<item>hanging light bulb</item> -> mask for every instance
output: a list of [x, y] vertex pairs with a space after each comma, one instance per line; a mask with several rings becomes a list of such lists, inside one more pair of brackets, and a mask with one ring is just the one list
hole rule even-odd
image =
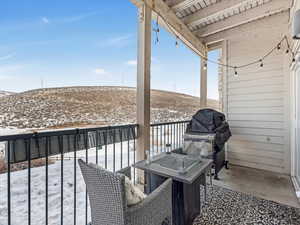
[[281, 44], [280, 42], [277, 46], [277, 49], [280, 50], [281, 48]]
[[237, 77], [238, 77], [237, 67], [234, 67], [234, 76]]
[[263, 61], [261, 58], [260, 63], [260, 67], [263, 67], [264, 66]]
[[207, 61], [205, 59], [203, 69], [206, 70], [207, 70]]
[[293, 56], [292, 62], [296, 62], [295, 56], [294, 58]]
[[178, 36], [176, 36], [176, 40], [175, 45], [178, 49], [179, 46], [178, 39]]
[[156, 35], [156, 37], [155, 44], [159, 44], [159, 31], [160, 33], [159, 24], [159, 17], [157, 14], [156, 27], [157, 28], [152, 29], [155, 31]]
[[289, 49], [287, 49], [286, 52], [287, 55], [289, 53]]

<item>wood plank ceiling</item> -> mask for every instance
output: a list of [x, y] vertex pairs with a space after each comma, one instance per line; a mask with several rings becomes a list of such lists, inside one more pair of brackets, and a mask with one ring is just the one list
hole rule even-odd
[[286, 0], [165, 0], [165, 2], [182, 22], [197, 36], [201, 39], [213, 34], [236, 27], [237, 26], [270, 16], [289, 10], [291, 6], [290, 1]]

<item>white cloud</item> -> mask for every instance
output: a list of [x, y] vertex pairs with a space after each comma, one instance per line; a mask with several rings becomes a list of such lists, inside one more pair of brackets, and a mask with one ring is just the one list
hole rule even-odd
[[66, 17], [59, 19], [58, 22], [67, 23], [71, 23], [80, 21], [85, 19], [96, 15], [100, 13], [96, 11], [93, 12], [91, 12], [83, 13], [78, 15]]
[[133, 39], [133, 35], [131, 34], [127, 34], [125, 35], [121, 35], [116, 37], [112, 37], [108, 39], [99, 41], [97, 44], [97, 47], [105, 48], [108, 47], [116, 47], [118, 48], [123, 47], [129, 44]]
[[159, 60], [156, 58], [152, 56], [151, 59], [152, 62], [159, 63]]
[[126, 62], [127, 65], [132, 66], [136, 66], [137, 64], [137, 60], [130, 60]]
[[4, 75], [0, 75], [0, 80], [9, 80], [11, 77]]
[[[131, 66], [137, 66], [137, 60], [130, 60], [125, 63], [125, 64]], [[151, 57], [152, 64], [153, 63], [157, 63], [160, 61], [156, 59], [157, 58]]]
[[0, 80], [8, 80], [15, 79], [15, 78], [18, 74], [18, 73], [24, 69], [24, 65], [14, 64], [11, 64], [7, 65], [1, 65], [0, 68]]
[[95, 68], [93, 72], [99, 75], [104, 75], [108, 73], [103, 69], [101, 68], [96, 68], [96, 70]]
[[1, 56], [0, 57], [0, 62], [2, 60], [6, 60], [11, 58], [15, 56], [15, 53], [12, 53], [7, 55]]
[[41, 19], [43, 23], [48, 24], [50, 23], [49, 19], [46, 17], [42, 17], [42, 19]]
[[23, 67], [25, 66], [16, 64], [12, 64], [10, 65], [1, 65], [0, 68], [0, 75], [2, 75], [4, 73], [8, 73], [18, 71], [22, 69], [23, 69]]

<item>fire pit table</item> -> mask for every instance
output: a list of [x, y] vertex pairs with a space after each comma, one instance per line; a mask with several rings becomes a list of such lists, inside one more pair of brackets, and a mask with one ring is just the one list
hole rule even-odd
[[173, 209], [172, 207], [173, 215], [173, 225], [192, 225], [193, 221], [200, 212], [200, 184], [204, 185], [206, 191], [206, 175], [211, 169], [213, 161], [209, 159], [192, 158], [188, 156], [174, 153], [161, 153], [153, 158], [151, 161], [145, 160], [136, 163], [133, 166], [144, 171], [146, 180], [145, 192], [149, 194], [162, 184], [166, 179], [171, 178], [173, 179], [173, 191], [172, 195]]

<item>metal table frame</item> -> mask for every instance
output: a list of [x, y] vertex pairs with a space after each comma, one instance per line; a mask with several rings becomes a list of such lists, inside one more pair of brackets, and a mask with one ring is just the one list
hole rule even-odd
[[[145, 179], [146, 183], [145, 190], [146, 193], [150, 193], [162, 184], [166, 179], [171, 178], [173, 179], [173, 225], [192, 225], [194, 218], [198, 216], [201, 211], [201, 205], [200, 184], [204, 185], [205, 199], [206, 202], [206, 194], [207, 190], [206, 183], [206, 176], [208, 173], [211, 174], [211, 169], [213, 161], [209, 159], [202, 159], [201, 163], [192, 167], [186, 174], [180, 174], [176, 171], [165, 169], [152, 163], [148, 164], [146, 160], [140, 161], [133, 165], [135, 168], [143, 170], [145, 173]], [[166, 153], [161, 153], [159, 157], [162, 157], [168, 153]], [[186, 157], [183, 154], [182, 157]], [[169, 153], [170, 154], [176, 154], [174, 153]]]

